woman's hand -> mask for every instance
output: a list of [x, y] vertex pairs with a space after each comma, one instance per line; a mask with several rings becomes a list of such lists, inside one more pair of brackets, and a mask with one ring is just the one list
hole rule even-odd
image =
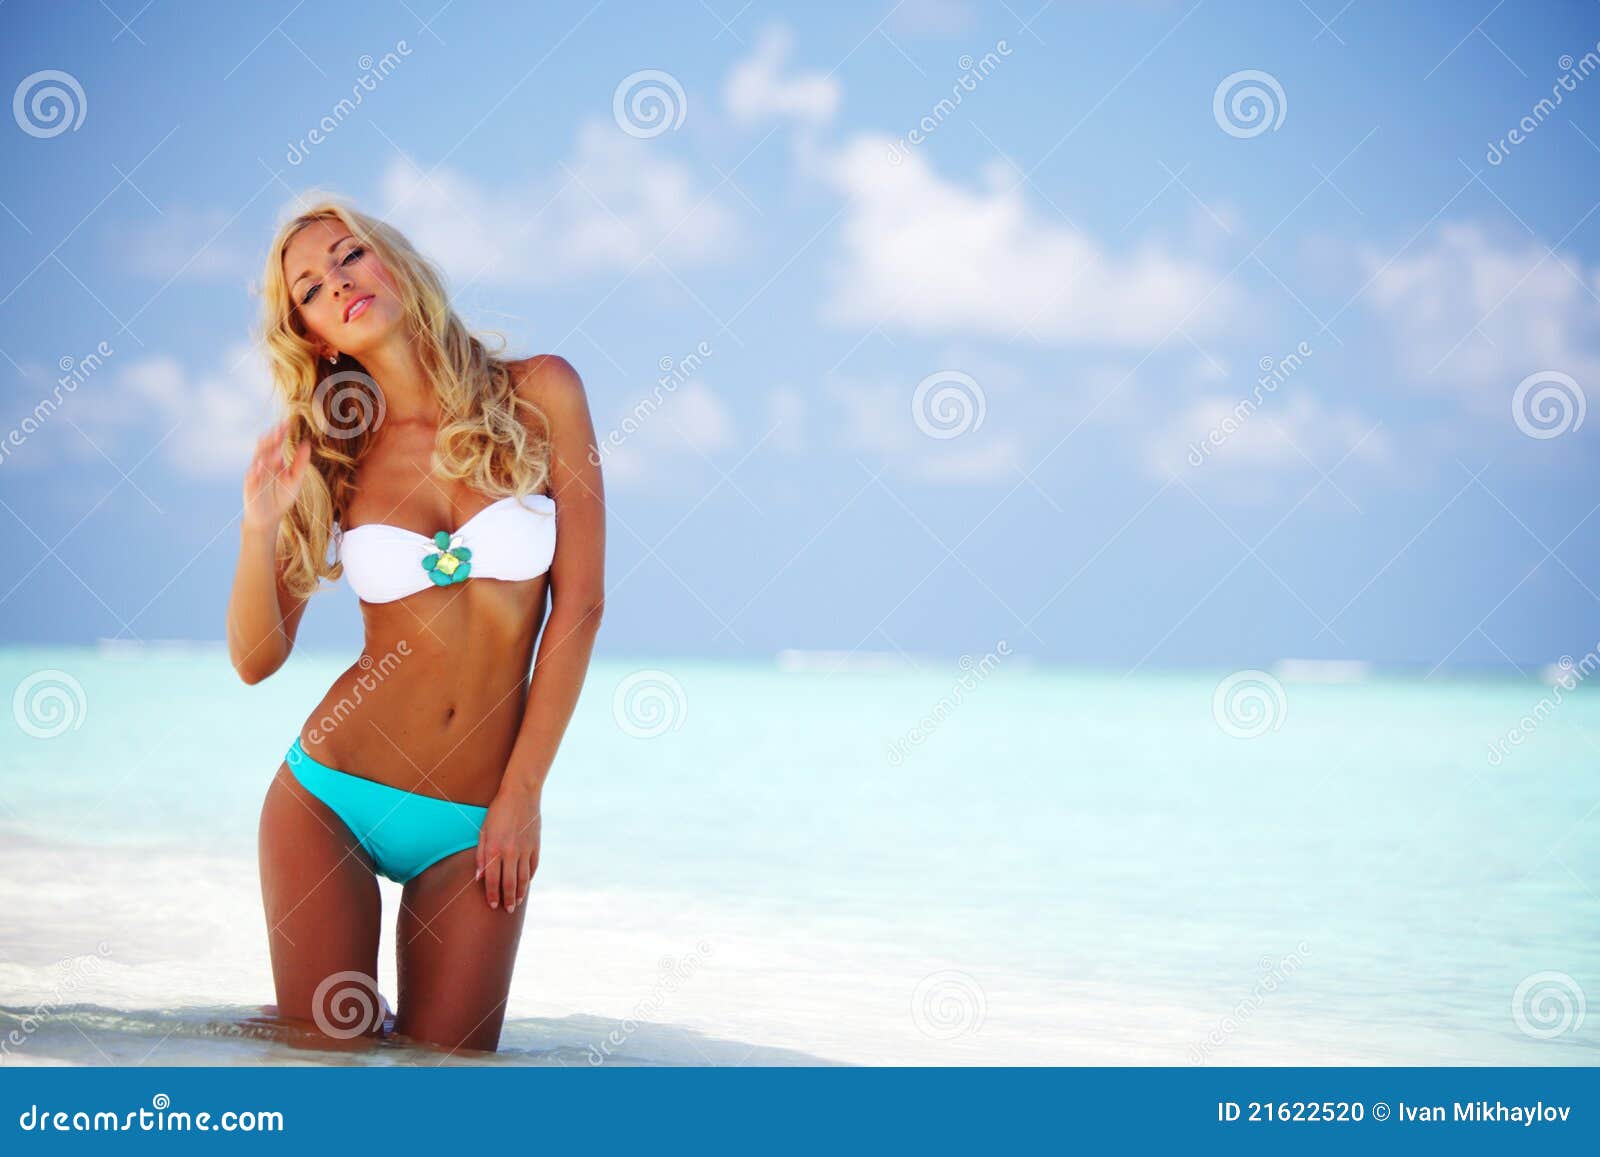
[[244, 478], [244, 506], [243, 521], [246, 526], [275, 529], [286, 513], [292, 508], [311, 455], [310, 439], [301, 440], [292, 463], [285, 464], [282, 459], [282, 449], [288, 430], [288, 421], [284, 420], [274, 426], [258, 440], [253, 458]]
[[477, 878], [484, 881], [489, 906], [496, 909], [504, 899], [506, 912], [513, 912], [525, 899], [531, 879], [538, 866], [541, 835], [540, 795], [522, 789], [503, 785], [492, 802], [481, 830], [477, 853]]

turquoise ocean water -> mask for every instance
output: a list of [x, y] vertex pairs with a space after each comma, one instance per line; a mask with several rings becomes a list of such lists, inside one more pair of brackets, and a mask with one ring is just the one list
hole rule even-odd
[[[1047, 668], [1012, 657], [963, 686], [963, 667], [934, 660], [882, 666], [597, 660], [546, 792], [545, 842], [500, 1056], [472, 1063], [1301, 1063], [1600, 1064], [1600, 889], [1600, 692], [1528, 681], [1370, 677], [1350, 683], [1280, 681], [1255, 702], [1216, 700], [1225, 672], [1133, 674]], [[309, 1052], [253, 1021], [273, 999], [254, 863], [259, 800], [298, 727], [347, 658], [297, 654], [280, 674], [253, 689], [238, 683], [220, 650], [147, 647], [0, 651], [0, 675], [12, 702], [0, 794], [0, 1035], [21, 1034], [0, 1063], [438, 1063], [413, 1049]], [[389, 943], [379, 980], [394, 999]], [[385, 882], [387, 922], [398, 892]]]

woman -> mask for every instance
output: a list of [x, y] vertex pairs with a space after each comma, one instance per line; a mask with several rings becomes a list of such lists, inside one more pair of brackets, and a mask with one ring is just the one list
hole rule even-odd
[[405, 885], [396, 933], [399, 992], [394, 1030], [408, 1038], [450, 1048], [496, 1049], [531, 879], [539, 861], [541, 792], [583, 683], [603, 608], [604, 507], [593, 427], [581, 381], [568, 363], [554, 355], [509, 362], [489, 352], [452, 311], [438, 274], [393, 227], [329, 201], [309, 207], [278, 231], [264, 278], [266, 349], [287, 418], [261, 438], [245, 478], [240, 555], [228, 613], [229, 654], [241, 679], [254, 685], [280, 668], [289, 656], [308, 600], [323, 579], [347, 578], [361, 601], [365, 646], [312, 712], [267, 791], [260, 822], [260, 869], [279, 1015], [312, 1022], [330, 1039], [382, 1034], [386, 1010], [376, 982], [381, 913], [378, 872]]

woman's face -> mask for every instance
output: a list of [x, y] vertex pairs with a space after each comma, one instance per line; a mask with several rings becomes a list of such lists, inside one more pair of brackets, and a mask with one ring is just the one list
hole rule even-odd
[[327, 218], [312, 222], [294, 235], [284, 251], [283, 270], [291, 300], [320, 359], [335, 353], [348, 354], [359, 359], [365, 351], [379, 346], [402, 320], [403, 314], [395, 282], [379, 258], [337, 219]]

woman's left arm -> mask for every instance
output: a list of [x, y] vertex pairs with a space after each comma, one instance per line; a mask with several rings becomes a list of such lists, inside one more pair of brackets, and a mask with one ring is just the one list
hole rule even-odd
[[537, 405], [548, 420], [551, 443], [549, 486], [557, 508], [557, 546], [549, 572], [550, 609], [538, 647], [523, 720], [499, 788], [481, 832], [477, 856], [477, 875], [484, 880], [488, 905], [495, 909], [503, 898], [508, 914], [524, 901], [539, 858], [542, 789], [582, 689], [604, 607], [605, 511], [599, 452], [583, 384], [573, 367], [559, 356], [530, 358], [520, 366], [516, 393]]

